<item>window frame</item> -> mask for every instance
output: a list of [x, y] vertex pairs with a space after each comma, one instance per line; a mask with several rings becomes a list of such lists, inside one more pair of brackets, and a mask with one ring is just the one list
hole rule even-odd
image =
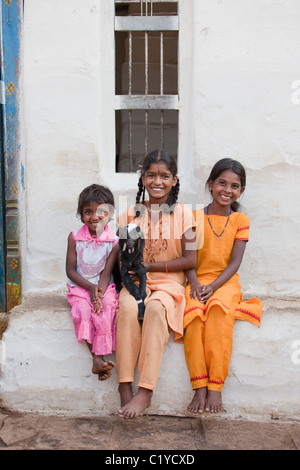
[[[101, 179], [102, 183], [107, 185], [119, 195], [132, 191], [136, 192], [138, 178], [136, 173], [116, 173], [115, 168], [116, 146], [115, 123], [115, 102], [119, 99], [115, 93], [115, 33], [114, 29], [115, 17], [115, 0], [101, 0], [101, 14], [99, 18], [99, 75], [98, 79], [99, 89], [97, 100], [98, 113], [97, 118], [99, 133], [99, 167], [96, 171]], [[189, 182], [193, 177], [194, 128], [195, 124], [193, 120], [194, 94], [193, 82], [194, 42], [193, 25], [195, 4], [193, 0], [178, 0], [179, 39], [178, 44], [178, 125], [179, 131], [177, 160], [179, 173], [181, 177], [181, 192], [190, 192], [191, 187]], [[127, 197], [125, 195], [124, 204]]]
[[[152, 15], [152, 3], [174, 3], [178, 6], [178, 0], [169, 0], [166, 2], [163, 0], [137, 0], [133, 2], [141, 5], [140, 15], [130, 16], [122, 16], [114, 15], [114, 34], [117, 32], [127, 32], [129, 35], [129, 71], [128, 69], [129, 81], [128, 94], [119, 95], [115, 94], [114, 103], [114, 112], [128, 110], [129, 126], [130, 128], [131, 116], [130, 111], [137, 110], [145, 111], [145, 131], [147, 136], [148, 116], [147, 111], [154, 110], [158, 110], [162, 111], [169, 110], [179, 111], [179, 96], [177, 87], [177, 94], [168, 95], [163, 93], [164, 77], [163, 71], [164, 63], [164, 56], [163, 51], [164, 41], [163, 32], [176, 31], [178, 35], [178, 50], [179, 48], [179, 21], [178, 10], [176, 15]], [[132, 63], [132, 32], [144, 32], [145, 36], [145, 93], [141, 95], [132, 94], [131, 85]], [[148, 33], [154, 31], [160, 33], [160, 94], [148, 94]], [[131, 150], [131, 139], [128, 148], [129, 146], [129, 166], [133, 166]], [[129, 4], [128, 0], [115, 0], [113, 5], [120, 4]], [[116, 174], [133, 174], [134, 170], [127, 172], [116, 172]], [[178, 117], [177, 142], [179, 135], [179, 119]], [[145, 153], [147, 153], [148, 141], [145, 144]], [[178, 61], [177, 63], [177, 83], [178, 81]], [[127, 132], [131, 136], [131, 127]], [[115, 48], [113, 53], [117, 54]], [[116, 148], [115, 150], [115, 159], [116, 157]], [[117, 130], [115, 128], [115, 135]]]

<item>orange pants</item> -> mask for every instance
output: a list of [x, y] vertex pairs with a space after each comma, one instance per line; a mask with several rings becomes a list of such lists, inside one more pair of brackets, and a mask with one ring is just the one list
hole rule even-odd
[[194, 390], [199, 388], [206, 387], [210, 390], [221, 391], [228, 373], [232, 347], [233, 328], [235, 319], [233, 314], [225, 314], [223, 310], [218, 306], [214, 306], [209, 309], [208, 319], [204, 323], [199, 317], [195, 317], [186, 329], [184, 337], [184, 347], [186, 360], [190, 376], [191, 383]]
[[166, 317], [166, 312], [164, 307], [159, 300], [151, 300], [147, 303], [144, 318], [142, 325], [138, 320], [138, 306], [136, 301], [124, 287], [120, 292], [119, 303], [119, 308], [116, 315], [116, 365], [118, 373], [118, 382], [121, 383], [134, 381], [135, 368], [139, 359], [138, 369], [139, 373], [139, 381], [138, 386], [146, 388], [151, 390], [155, 390], [164, 350], [169, 338], [169, 329]]

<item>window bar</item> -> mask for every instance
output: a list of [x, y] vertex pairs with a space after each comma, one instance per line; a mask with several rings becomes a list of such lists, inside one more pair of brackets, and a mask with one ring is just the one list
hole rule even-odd
[[148, 153], [148, 110], [145, 110], [145, 157]]
[[[163, 49], [164, 43], [164, 39], [163, 32], [160, 32], [160, 94], [163, 95], [164, 91], [164, 68], [163, 70], [164, 64], [164, 47]], [[162, 109], [160, 112], [160, 127], [161, 137], [160, 135], [161, 143], [161, 147], [163, 150], [164, 146], [164, 112]]]
[[132, 93], [132, 31], [129, 31], [129, 68], [128, 72], [129, 76], [129, 85], [128, 94], [131, 95]]
[[[129, 171], [132, 172], [133, 170], [132, 146], [132, 110], [128, 110], [128, 141], [129, 163]], [[129, 67], [128, 74], [129, 74], [128, 78], [129, 82], [128, 91], [129, 96], [131, 96], [132, 92], [132, 31], [129, 31]]]
[[128, 110], [128, 142], [129, 160], [129, 172], [132, 172], [133, 170], [132, 148], [132, 110]]
[[163, 95], [164, 85], [163, 87], [164, 77], [164, 72], [163, 68], [164, 64], [164, 59], [163, 54], [164, 56], [163, 46], [164, 41], [163, 32], [161, 32], [160, 35], [160, 94]]
[[[148, 81], [149, 77], [148, 48], [148, 33], [149, 32], [145, 31], [145, 95], [148, 95], [149, 85]], [[147, 155], [148, 143], [148, 110], [145, 110], [145, 156]]]
[[141, 16], [143, 16], [143, 0], [141, 0]]
[[160, 135], [161, 141], [161, 147], [163, 150], [164, 146], [164, 110], [161, 110], [160, 113], [160, 125], [161, 137]]
[[149, 32], [145, 31], [145, 95], [148, 95], [148, 76], [149, 72], [148, 55], [148, 33]]

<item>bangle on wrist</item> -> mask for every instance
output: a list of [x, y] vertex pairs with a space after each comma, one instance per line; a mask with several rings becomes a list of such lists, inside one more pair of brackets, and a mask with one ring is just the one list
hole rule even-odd
[[165, 271], [168, 275], [167, 261], [165, 261]]

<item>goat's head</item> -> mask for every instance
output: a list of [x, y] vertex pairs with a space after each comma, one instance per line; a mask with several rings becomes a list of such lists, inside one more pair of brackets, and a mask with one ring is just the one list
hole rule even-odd
[[128, 253], [133, 253], [136, 249], [143, 250], [145, 241], [144, 240], [144, 236], [139, 226], [135, 224], [130, 223], [121, 230], [120, 235], [120, 247], [122, 252], [127, 249]]

